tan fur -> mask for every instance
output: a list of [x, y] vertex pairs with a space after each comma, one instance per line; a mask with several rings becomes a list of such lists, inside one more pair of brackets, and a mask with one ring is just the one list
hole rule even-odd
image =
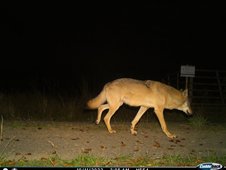
[[163, 131], [169, 138], [175, 138], [176, 136], [170, 133], [167, 128], [164, 117], [163, 113], [164, 109], [177, 109], [183, 111], [188, 115], [193, 114], [189, 104], [187, 90], [180, 91], [172, 87], [162, 83], [156, 81], [148, 80], [144, 81], [127, 78], [120, 78], [122, 79], [117, 79], [113, 81], [106, 84], [100, 94], [96, 98], [92, 99], [87, 102], [87, 106], [92, 109], [98, 109], [98, 113], [96, 123], [99, 124], [103, 110], [110, 109], [104, 118], [104, 121], [107, 128], [110, 133], [115, 133], [116, 131], [111, 128], [110, 122], [111, 118], [118, 109], [123, 103], [127, 104], [131, 106], [140, 106], [140, 109], [131, 123], [131, 134], [138, 134], [135, 130], [135, 126], [138, 122], [143, 114], [150, 108], [154, 108], [154, 110], [157, 116]]

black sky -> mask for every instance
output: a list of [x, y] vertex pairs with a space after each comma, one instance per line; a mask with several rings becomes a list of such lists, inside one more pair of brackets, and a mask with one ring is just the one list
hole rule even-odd
[[167, 2], [162, 4], [153, 4], [147, 5], [129, 4], [123, 5], [119, 4], [111, 5], [96, 4], [76, 5], [69, 4], [64, 6], [28, 8], [10, 7], [1, 9], [2, 22], [1, 23], [1, 77], [6, 77], [9, 79], [18, 79], [23, 80], [35, 78], [41, 76], [58, 79], [78, 79], [82, 77], [97, 79], [104, 81], [119, 77], [133, 77], [143, 79], [159, 79], [168, 73], [178, 71], [181, 65], [186, 64], [194, 65], [198, 68], [204, 68], [223, 69], [226, 65], [224, 61], [226, 45], [225, 41], [226, 35], [226, 13], [220, 4], [180, 4]]

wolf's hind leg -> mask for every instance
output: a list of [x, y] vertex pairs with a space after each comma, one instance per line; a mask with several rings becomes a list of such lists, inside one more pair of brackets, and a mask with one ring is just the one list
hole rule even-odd
[[101, 119], [102, 112], [107, 109], [109, 109], [109, 105], [107, 104], [103, 104], [105, 105], [100, 105], [98, 108], [98, 113], [96, 121], [96, 124], [100, 124], [99, 123]]
[[142, 116], [148, 109], [149, 108], [141, 106], [138, 112], [132, 122], [131, 121], [131, 126], [130, 131], [131, 129], [131, 134], [136, 135], [137, 133], [137, 131], [135, 131], [135, 127], [138, 122]]
[[109, 110], [105, 117], [104, 116], [104, 121], [109, 132], [110, 133], [116, 133], [116, 131], [111, 128], [110, 122], [111, 118], [121, 105], [111, 105], [110, 107], [109, 105]]

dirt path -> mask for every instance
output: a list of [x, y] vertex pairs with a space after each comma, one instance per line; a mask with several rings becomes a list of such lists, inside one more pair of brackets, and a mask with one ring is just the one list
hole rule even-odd
[[207, 156], [213, 154], [221, 155], [226, 153], [226, 129], [217, 127], [194, 129], [189, 125], [185, 123], [175, 123], [169, 122], [168, 125], [169, 129], [179, 137], [175, 141], [170, 141], [161, 131], [159, 124], [155, 123], [143, 123], [138, 124], [138, 135], [136, 136], [131, 135], [129, 131], [130, 123], [112, 123], [112, 127], [117, 130], [117, 134], [109, 134], [103, 124], [99, 125], [92, 123], [60, 122], [4, 122], [3, 139], [0, 144], [0, 156], [10, 160], [27, 159], [40, 159], [58, 156], [62, 159], [72, 159], [81, 154], [91, 154], [95, 156], [111, 158], [128, 155], [134, 157], [147, 156], [157, 158], [167, 154], [194, 155]]

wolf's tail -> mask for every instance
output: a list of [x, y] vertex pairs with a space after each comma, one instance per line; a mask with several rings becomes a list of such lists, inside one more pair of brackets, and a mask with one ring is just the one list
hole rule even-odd
[[87, 103], [88, 108], [91, 109], [96, 109], [97, 108], [106, 101], [106, 95], [105, 88], [103, 88], [103, 89], [98, 96], [94, 98], [89, 100]]

